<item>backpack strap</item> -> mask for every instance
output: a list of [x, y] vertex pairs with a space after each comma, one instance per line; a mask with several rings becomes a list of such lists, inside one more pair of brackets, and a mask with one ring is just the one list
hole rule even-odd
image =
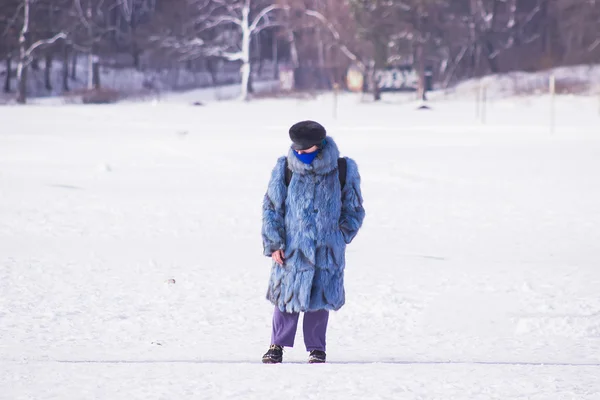
[[341, 157], [343, 158], [338, 158], [338, 168], [339, 178], [342, 190], [344, 189], [346, 181], [347, 169], [347, 162], [346, 158]]
[[[338, 158], [338, 167], [339, 179], [341, 186], [342, 191], [345, 186], [346, 181], [347, 169], [347, 160], [344, 158]], [[293, 174], [291, 170], [288, 166], [288, 162], [286, 157], [284, 166], [285, 176], [285, 184], [288, 188]]]
[[285, 174], [285, 183], [286, 187], [288, 187], [291, 181], [292, 176], [292, 172], [290, 168], [288, 166], [288, 161], [286, 157], [285, 162], [284, 168]]

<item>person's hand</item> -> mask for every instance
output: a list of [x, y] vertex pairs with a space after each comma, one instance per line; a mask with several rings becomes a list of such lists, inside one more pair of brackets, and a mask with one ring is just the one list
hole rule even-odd
[[284, 255], [284, 251], [280, 249], [272, 253], [272, 259], [277, 263], [283, 266], [285, 258]]

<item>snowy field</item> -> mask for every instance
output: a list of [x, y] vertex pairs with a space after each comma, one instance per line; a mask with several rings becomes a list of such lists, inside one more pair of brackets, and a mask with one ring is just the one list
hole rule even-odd
[[[168, 102], [95, 106], [55, 106], [46, 104], [0, 107], [0, 399], [8, 399], [452, 399], [600, 399], [600, 119], [598, 101], [595, 97], [559, 97], [555, 131], [549, 131], [549, 97], [510, 99], [489, 103], [486, 125], [476, 119], [473, 99], [433, 100], [430, 111], [417, 111], [415, 104], [388, 95], [381, 105], [361, 101], [358, 95], [341, 96], [337, 118], [333, 118], [330, 94], [311, 100], [262, 100], [249, 103], [213, 102], [203, 107], [189, 106], [201, 93], [172, 96]], [[367, 215], [363, 229], [348, 250], [346, 276], [347, 305], [330, 318], [327, 365], [307, 365], [300, 328], [295, 349], [286, 349], [283, 365], [262, 365], [259, 360], [269, 345], [272, 307], [264, 298], [271, 262], [261, 254], [261, 202], [274, 161], [288, 150], [287, 127], [305, 117], [323, 122], [342, 150], [360, 164]]]

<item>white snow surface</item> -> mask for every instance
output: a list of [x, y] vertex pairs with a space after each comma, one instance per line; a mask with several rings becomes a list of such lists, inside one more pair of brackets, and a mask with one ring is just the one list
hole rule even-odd
[[[311, 100], [261, 100], [248, 103], [223, 101], [193, 108], [187, 98], [156, 103], [128, 103], [106, 106], [0, 106], [0, 399], [468, 399], [600, 399], [600, 114], [595, 97], [558, 97], [555, 131], [549, 130], [549, 97], [498, 100], [490, 102], [485, 125], [476, 119], [473, 99], [431, 101], [431, 110], [418, 110], [412, 101], [360, 102], [361, 95], [343, 95], [335, 119], [331, 94]], [[322, 121], [344, 153], [359, 162], [367, 216], [362, 230], [348, 249], [346, 275], [347, 305], [330, 316], [326, 365], [308, 365], [300, 328], [295, 347], [284, 352], [284, 365], [262, 365], [259, 360], [269, 345], [272, 307], [265, 299], [271, 261], [263, 256], [260, 235], [262, 198], [276, 158], [288, 151], [287, 127], [305, 117]]]

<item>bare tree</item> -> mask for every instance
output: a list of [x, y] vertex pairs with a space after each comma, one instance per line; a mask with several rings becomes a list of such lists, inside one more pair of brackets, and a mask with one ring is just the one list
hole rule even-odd
[[139, 26], [144, 18], [153, 14], [156, 9], [156, 0], [118, 0], [118, 4], [121, 16], [125, 23], [125, 34], [131, 54], [133, 60], [133, 64], [136, 69], [140, 69], [140, 58], [141, 52], [138, 34]]
[[528, 26], [542, 10], [545, 0], [536, 0], [533, 7], [525, 8], [525, 3], [532, 3], [522, 0], [471, 0], [471, 9], [472, 23], [476, 36], [473, 43], [476, 46], [481, 46], [490, 70], [493, 74], [500, 71], [497, 58], [500, 53], [509, 49], [518, 44], [531, 42], [540, 38], [539, 32], [535, 32], [530, 35], [524, 36]]
[[32, 0], [22, 0], [23, 22], [19, 37], [19, 60], [17, 70], [18, 89], [17, 98], [18, 103], [23, 104], [26, 102], [27, 94], [27, 70], [32, 61], [32, 57], [35, 51], [59, 40], [67, 37], [66, 33], [61, 31], [49, 38], [37, 40], [36, 42], [30, 44], [28, 39], [30, 35], [31, 27]]
[[8, 1], [8, 0], [0, 6], [0, 57], [4, 58], [6, 66], [6, 70], [4, 79], [3, 90], [6, 94], [12, 91], [11, 83], [13, 67], [12, 67], [15, 56], [15, 51], [18, 47], [18, 35], [15, 33], [19, 30], [18, 25], [21, 23], [23, 3], [19, 0]]
[[[10, 91], [17, 75], [20, 102], [25, 102], [28, 69], [44, 66], [43, 76], [48, 90], [52, 88], [51, 76], [55, 58], [61, 57], [63, 64], [63, 90], [68, 90], [70, 59], [72, 73], [76, 72], [74, 52], [87, 54], [88, 87], [100, 87], [99, 66], [131, 57], [133, 66], [140, 69], [142, 60], [156, 68], [181, 68], [182, 62], [210, 69], [214, 78], [221, 69], [214, 63], [239, 64], [242, 84], [241, 98], [247, 98], [251, 88], [252, 65], [261, 65], [265, 59], [289, 59], [293, 66], [328, 80], [340, 79], [341, 71], [351, 63], [357, 64], [374, 81], [374, 71], [404, 60], [414, 66], [419, 78], [419, 95], [423, 97], [425, 66], [433, 66], [444, 86], [466, 77], [518, 69], [537, 69], [579, 63], [596, 63], [600, 61], [600, 0], [593, 0], [2, 0], [0, 4], [0, 59], [6, 66], [3, 78], [3, 91]], [[380, 98], [377, 84], [372, 84], [375, 98]], [[62, 45], [57, 42], [66, 37]]]
[[290, 49], [290, 61], [297, 73], [296, 88], [330, 88], [344, 83], [343, 76], [349, 65], [353, 63], [365, 70], [365, 66], [355, 47], [360, 42], [355, 39], [355, 27], [348, 3], [331, 0], [320, 0], [310, 1], [289, 0], [280, 2], [284, 7], [285, 12], [281, 14], [282, 31], [287, 31], [287, 36]]
[[177, 52], [182, 60], [204, 57], [217, 57], [232, 61], [237, 61], [241, 63], [241, 99], [247, 99], [251, 70], [251, 39], [264, 29], [279, 26], [274, 17], [276, 11], [283, 8], [279, 5], [257, 0], [186, 0], [184, 7], [191, 12], [190, 18], [185, 22], [186, 27], [179, 35], [173, 34], [169, 29], [165, 35], [154, 35], [151, 39], [161, 47], [168, 48]]
[[[241, 63], [241, 99], [248, 99], [251, 73], [251, 41], [261, 32], [268, 29], [277, 29], [285, 25], [286, 15], [297, 13], [318, 22], [320, 27], [337, 39], [339, 35], [335, 28], [324, 15], [315, 10], [309, 9], [295, 9], [287, 2], [282, 1], [277, 3], [263, 0], [187, 0], [186, 10], [196, 12], [185, 25], [189, 28], [178, 34], [155, 35], [152, 39], [162, 47], [177, 51], [181, 60], [203, 57], [217, 57]], [[340, 49], [351, 58], [358, 59], [345, 45], [340, 44]], [[297, 60], [297, 50], [292, 48], [292, 58]], [[288, 33], [293, 45], [293, 30]]]
[[555, 29], [559, 32], [554, 35], [554, 47], [560, 49], [561, 55], [559, 62], [568, 64], [572, 63], [589, 62], [600, 62], [600, 1], [594, 0], [577, 1], [575, 0], [557, 0], [550, 9], [551, 14], [556, 23]]
[[110, 13], [116, 10], [122, 0], [73, 0], [73, 14], [75, 27], [73, 35], [71, 35], [70, 43], [73, 48], [87, 54], [87, 89], [99, 88], [101, 85], [99, 67], [100, 69], [100, 48], [105, 42], [109, 33], [117, 31], [112, 21], [109, 17]]

